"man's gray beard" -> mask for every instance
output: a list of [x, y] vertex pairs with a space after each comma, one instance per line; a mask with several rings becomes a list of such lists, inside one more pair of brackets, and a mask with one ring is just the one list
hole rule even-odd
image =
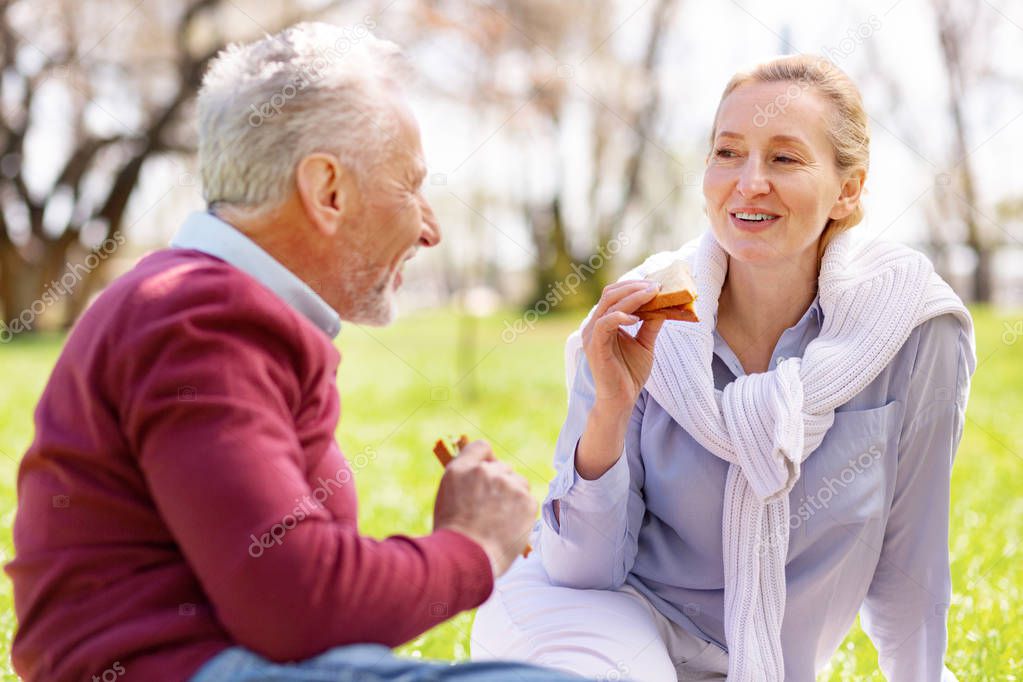
[[375, 326], [386, 326], [394, 320], [397, 310], [395, 297], [392, 287], [393, 274], [389, 270], [372, 265], [362, 256], [353, 254], [350, 258], [342, 284], [344, 299], [348, 302], [349, 308], [343, 312], [342, 318], [350, 322]]

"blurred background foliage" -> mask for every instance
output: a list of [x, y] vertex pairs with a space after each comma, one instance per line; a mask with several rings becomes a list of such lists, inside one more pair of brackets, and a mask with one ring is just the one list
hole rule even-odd
[[[149, 249], [162, 247], [188, 211], [203, 208], [195, 165], [194, 98], [205, 64], [224, 44], [257, 38], [300, 20], [330, 21], [349, 28], [354, 42], [368, 29], [405, 47], [416, 73], [409, 90], [421, 121], [430, 174], [427, 189], [445, 231], [447, 246], [418, 260], [404, 294], [406, 310], [455, 303], [470, 312], [488, 312], [498, 304], [528, 308], [614, 239], [628, 247], [561, 297], [569, 309], [593, 301], [602, 286], [654, 250], [673, 248], [705, 229], [701, 184], [709, 131], [720, 90], [737, 69], [763, 58], [797, 51], [823, 54], [849, 73], [863, 90], [873, 129], [873, 158], [863, 232], [909, 242], [926, 251], [966, 299], [1013, 304], [1023, 299], [1020, 241], [1023, 195], [1015, 172], [1023, 145], [1023, 6], [998, 0], [897, 0], [808, 9], [797, 2], [681, 0], [451, 0], [301, 1], [0, 0], [0, 321], [23, 317], [19, 333], [68, 327], [101, 287]], [[87, 258], [114, 235], [120, 245], [109, 258]], [[53, 284], [69, 271], [74, 284], [55, 291]]]

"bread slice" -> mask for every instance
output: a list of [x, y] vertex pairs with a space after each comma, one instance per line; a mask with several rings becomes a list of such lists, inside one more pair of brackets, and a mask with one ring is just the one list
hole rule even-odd
[[640, 312], [634, 313], [643, 320], [648, 320], [662, 317], [667, 320], [672, 320], [692, 322], [699, 322], [698, 318], [695, 312], [689, 304], [685, 306], [679, 307], [668, 307], [652, 311]]
[[653, 299], [639, 308], [635, 314], [644, 320], [656, 317], [664, 317], [665, 319], [694, 322], [698, 321], [693, 305], [696, 298], [696, 284], [685, 262], [680, 260], [664, 268], [647, 275], [644, 279], [661, 282], [661, 290]]
[[[451, 461], [470, 443], [469, 438], [463, 433], [457, 441], [451, 438], [445, 439], [438, 439], [434, 446], [433, 451], [442, 466], [446, 468]], [[523, 558], [528, 557], [532, 550], [531, 544], [527, 543], [522, 553]]]

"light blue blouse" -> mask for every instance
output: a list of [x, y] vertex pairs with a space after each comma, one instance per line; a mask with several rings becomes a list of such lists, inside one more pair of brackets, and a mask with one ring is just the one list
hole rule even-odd
[[[917, 326], [894, 359], [871, 384], [836, 412], [834, 423], [820, 447], [803, 463], [802, 475], [790, 495], [790, 538], [786, 570], [787, 598], [782, 637], [787, 681], [811, 680], [833, 655], [860, 611], [863, 625], [879, 652], [881, 669], [889, 680], [941, 680], [947, 636], [946, 618], [951, 592], [948, 547], [949, 487], [952, 463], [962, 433], [969, 383], [969, 342], [957, 319], [947, 314]], [[595, 395], [594, 382], [582, 353], [555, 456], [556, 473], [538, 525], [538, 542], [543, 564], [553, 583], [578, 588], [610, 589], [628, 583], [647, 596], [660, 612], [692, 633], [725, 648], [722, 525], [723, 494], [728, 464], [699, 445], [644, 389], [635, 407], [625, 441], [625, 455], [598, 480], [583, 480], [575, 473], [574, 454]], [[784, 332], [772, 354], [772, 364], [801, 354], [821, 330], [822, 311], [816, 299], [796, 324]], [[719, 390], [745, 372], [735, 354], [716, 332], [713, 371]], [[551, 502], [560, 499], [560, 525], [554, 517]]]

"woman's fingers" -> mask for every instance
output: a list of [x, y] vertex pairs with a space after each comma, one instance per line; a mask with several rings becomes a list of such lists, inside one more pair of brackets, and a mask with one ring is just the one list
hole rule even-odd
[[614, 337], [619, 327], [625, 325], [632, 325], [639, 321], [639, 317], [623, 311], [612, 311], [603, 316], [596, 322], [595, 331], [601, 336], [603, 341]]
[[[637, 309], [652, 298], [656, 294], [656, 289], [644, 288], [637, 291], [626, 290], [626, 294], [615, 303], [599, 317], [594, 320], [592, 330], [598, 330], [602, 333], [613, 335], [616, 328], [621, 325], [631, 325], [639, 321], [638, 317], [632, 314]], [[589, 343], [593, 334], [584, 335], [584, 342]]]
[[594, 318], [602, 317], [606, 312], [626, 298], [641, 292], [646, 292], [654, 284], [655, 288], [648, 292], [648, 299], [656, 295], [657, 284], [647, 280], [631, 280], [612, 284], [605, 288], [594, 312]]
[[[648, 289], [654, 283], [647, 280], [629, 280], [612, 284], [605, 287], [601, 296], [589, 321], [583, 330], [583, 344], [588, 344], [596, 324], [611, 308], [616, 306], [624, 300], [631, 296], [636, 296], [641, 300], [631, 309], [633, 310], [654, 297], [658, 288]], [[617, 309], [621, 309], [620, 305]]]
[[655, 316], [644, 321], [635, 337], [636, 341], [642, 346], [652, 352], [653, 351], [657, 335], [666, 321], [666, 317], [662, 316]]
[[659, 291], [659, 287], [655, 286], [654, 288], [643, 288], [636, 292], [629, 294], [622, 298], [608, 309], [608, 312], [617, 311], [622, 311], [628, 313], [632, 313], [655, 297]]

